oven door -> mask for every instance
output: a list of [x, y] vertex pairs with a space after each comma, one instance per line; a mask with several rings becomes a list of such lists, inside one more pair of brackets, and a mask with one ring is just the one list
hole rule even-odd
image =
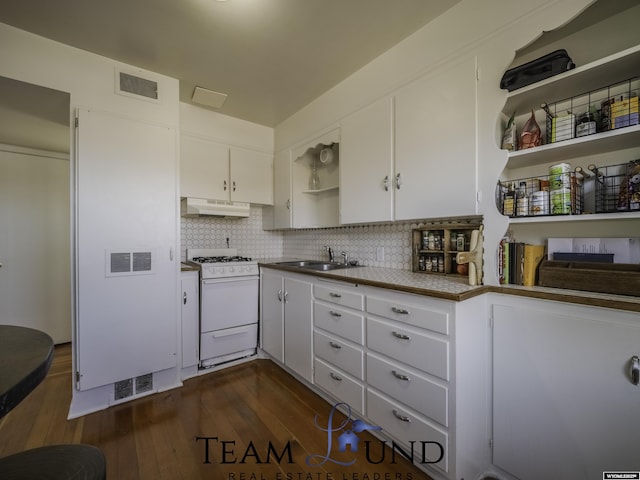
[[258, 323], [259, 281], [258, 277], [236, 277], [220, 279], [203, 279], [201, 285], [201, 316], [200, 323], [201, 333]]

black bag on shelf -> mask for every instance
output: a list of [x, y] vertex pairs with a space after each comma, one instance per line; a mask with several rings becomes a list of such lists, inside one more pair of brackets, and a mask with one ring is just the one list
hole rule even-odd
[[561, 73], [575, 68], [575, 65], [564, 49], [560, 49], [524, 64], [506, 71], [501, 80], [500, 84], [500, 88], [512, 91]]

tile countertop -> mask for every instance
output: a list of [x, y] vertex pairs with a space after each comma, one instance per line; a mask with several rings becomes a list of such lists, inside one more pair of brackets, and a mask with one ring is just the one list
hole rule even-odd
[[440, 275], [432, 275], [382, 267], [361, 267], [333, 270], [325, 272], [308, 270], [298, 267], [278, 265], [277, 262], [296, 260], [289, 258], [259, 260], [259, 266], [296, 273], [389, 289], [455, 301], [461, 301], [490, 292], [557, 301], [636, 312], [640, 312], [640, 297], [608, 294], [544, 287], [526, 287], [514, 285], [502, 286], [470, 286], [465, 278]]

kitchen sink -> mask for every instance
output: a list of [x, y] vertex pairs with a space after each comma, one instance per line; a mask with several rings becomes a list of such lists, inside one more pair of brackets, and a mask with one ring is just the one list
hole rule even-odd
[[345, 265], [344, 263], [332, 262], [327, 262], [315, 260], [301, 260], [299, 261], [290, 261], [280, 262], [276, 263], [279, 265], [303, 268], [307, 270], [323, 271], [327, 271], [339, 269], [352, 268], [358, 265]]
[[278, 262], [277, 264], [279, 265], [295, 267], [308, 267], [314, 265], [324, 264], [324, 262], [316, 260], [301, 260], [299, 261], [290, 261]]

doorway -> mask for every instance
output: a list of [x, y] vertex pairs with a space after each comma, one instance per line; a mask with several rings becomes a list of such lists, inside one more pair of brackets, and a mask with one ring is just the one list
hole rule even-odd
[[70, 253], [71, 249], [70, 227], [70, 94], [0, 76], [0, 323], [36, 328], [49, 334], [56, 344], [70, 342], [72, 329]]

